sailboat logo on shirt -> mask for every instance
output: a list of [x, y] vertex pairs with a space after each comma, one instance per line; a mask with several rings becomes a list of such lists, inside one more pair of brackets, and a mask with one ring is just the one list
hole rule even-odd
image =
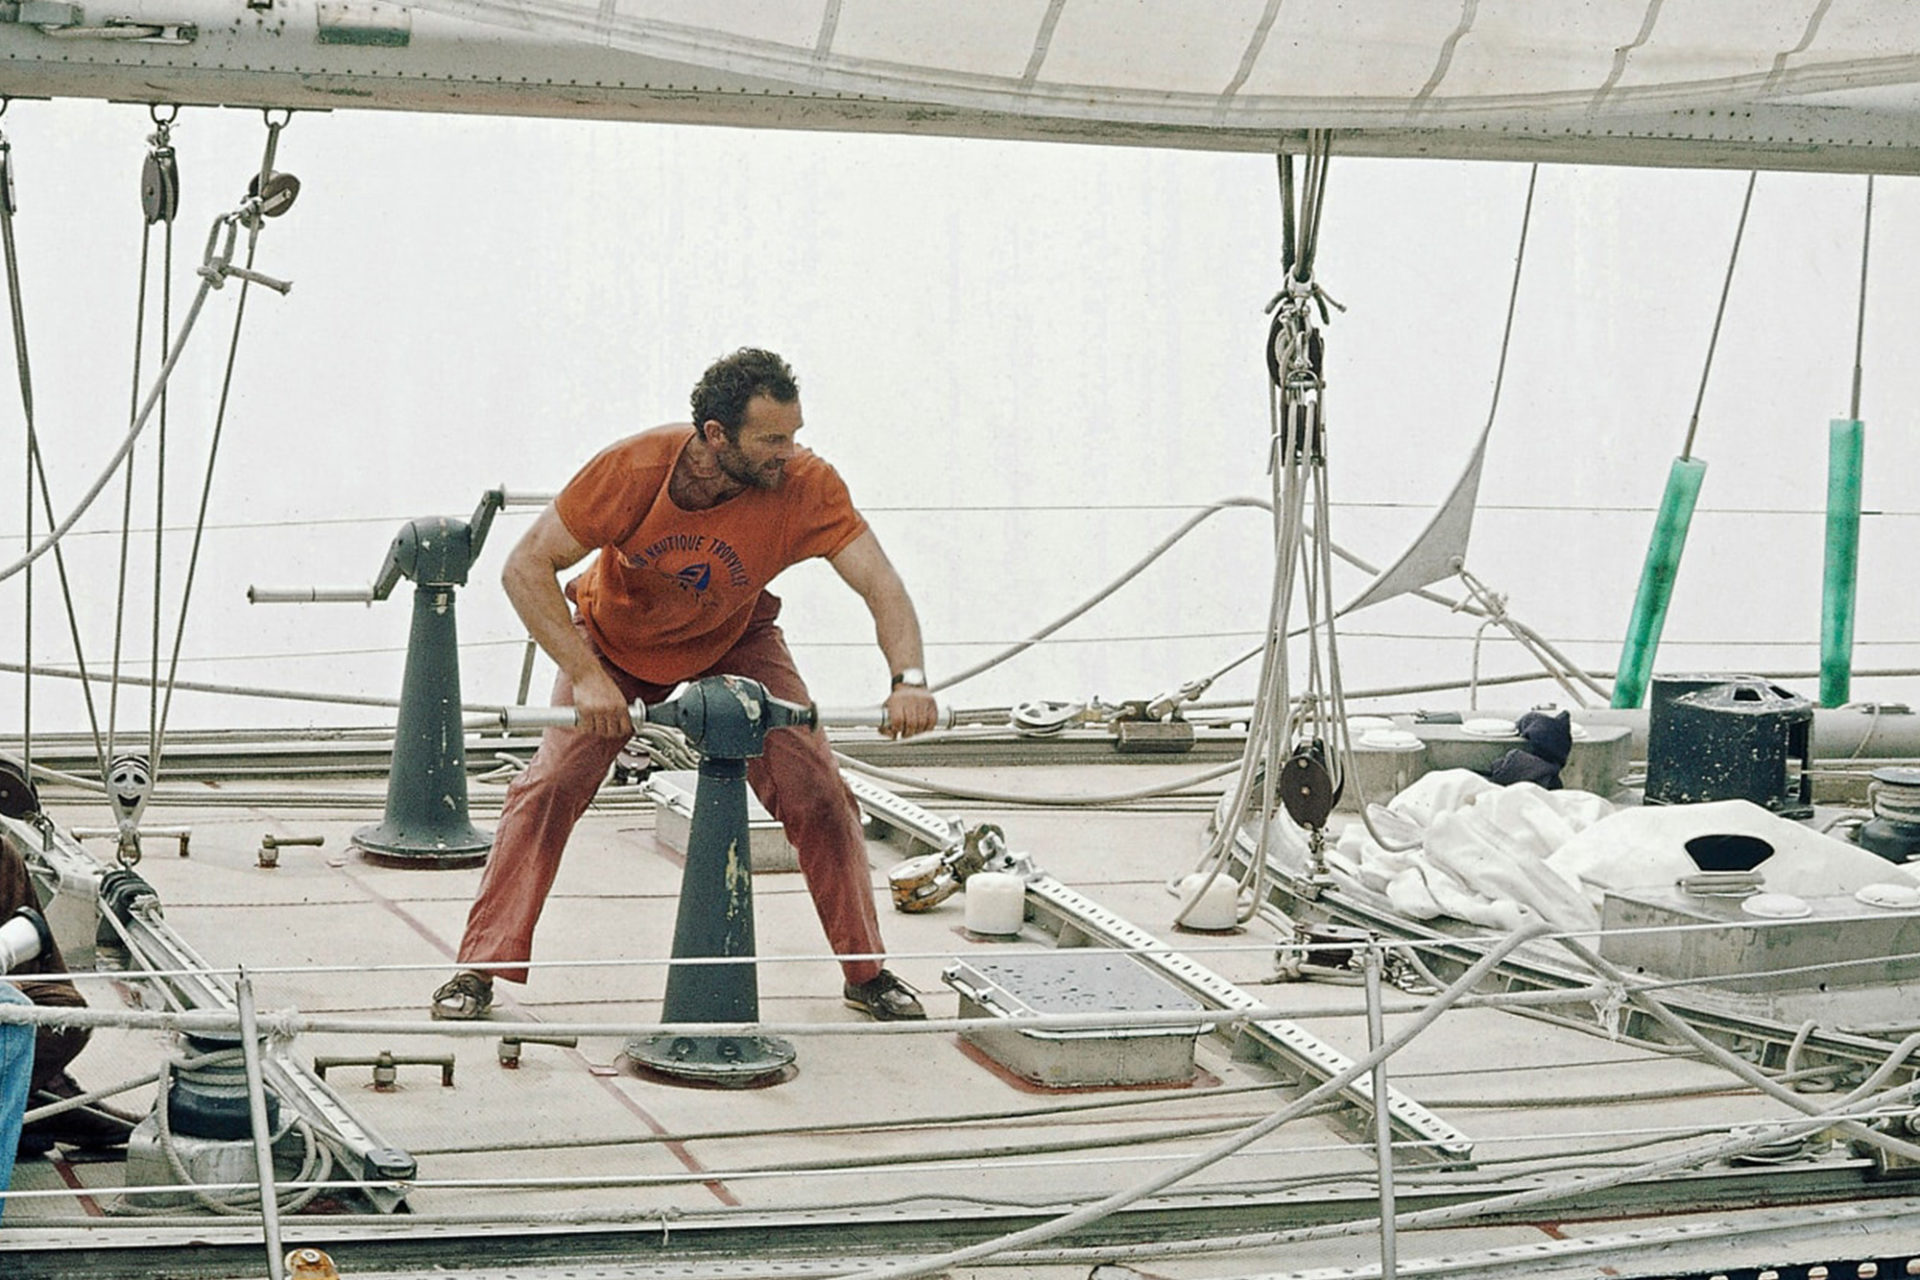
[[720, 603], [708, 589], [725, 586], [737, 589], [750, 585], [751, 579], [738, 551], [724, 540], [705, 534], [677, 533], [665, 536], [634, 552], [616, 548], [619, 563], [626, 569], [650, 571], [672, 583], [674, 588], [691, 596], [704, 607], [716, 606]]

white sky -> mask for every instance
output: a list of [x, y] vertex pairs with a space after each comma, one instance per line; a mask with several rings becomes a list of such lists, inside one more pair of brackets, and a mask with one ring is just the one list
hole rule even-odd
[[[410, 588], [383, 606], [248, 607], [246, 586], [368, 583], [402, 519], [470, 511], [486, 487], [552, 490], [604, 442], [685, 413], [685, 392], [708, 359], [748, 342], [781, 350], [800, 372], [811, 445], [841, 468], [919, 601], [936, 679], [1030, 632], [1109, 580], [1202, 503], [1265, 490], [1264, 306], [1280, 274], [1273, 160], [1102, 148], [340, 112], [293, 118], [278, 164], [305, 184], [297, 206], [262, 235], [257, 269], [296, 282], [290, 297], [251, 291], [182, 675], [197, 680], [394, 695]], [[1561, 168], [1542, 170], [1515, 335], [1470, 563], [1522, 617], [1610, 675], [1659, 491], [1690, 414], [1746, 175]], [[1864, 179], [1762, 174], [1696, 447], [1711, 464], [1659, 669], [1810, 667], [1816, 663], [1827, 420], [1847, 414]], [[1335, 159], [1318, 274], [1346, 310], [1328, 328], [1335, 537], [1380, 562], [1391, 559], [1450, 486], [1487, 414], [1527, 174], [1523, 166]], [[63, 513], [128, 423], [145, 108], [18, 101], [4, 117], [22, 205], [17, 220], [39, 427]], [[1051, 646], [955, 692], [963, 706], [1036, 697], [1146, 697], [1239, 656], [1265, 613], [1264, 518], [1228, 513]], [[1860, 666], [1904, 665], [1917, 659], [1903, 554], [1913, 541], [1914, 379], [1902, 352], [1914, 280], [1915, 187], [1878, 182], [1863, 410], [1870, 443], [1862, 589]], [[187, 111], [174, 131], [186, 189], [175, 244], [176, 320], [184, 311], [209, 221], [235, 202], [265, 138], [258, 112]], [[788, 633], [822, 703], [877, 700], [885, 673], [859, 604], [819, 565], [785, 578]], [[1473, 627], [1428, 606], [1390, 605], [1353, 619], [1344, 653], [1353, 688], [1466, 673]], [[232, 285], [211, 297], [171, 397], [169, 526], [189, 522], [238, 290]], [[521, 636], [494, 583], [523, 515], [502, 519], [460, 605], [468, 700], [511, 697]], [[119, 482], [71, 545], [90, 663], [110, 659]], [[346, 722], [365, 712], [181, 697], [174, 723]], [[0, 415], [0, 554], [19, 554], [22, 434], [13, 395]], [[51, 568], [36, 574], [36, 659], [72, 661]], [[133, 559], [129, 653], [146, 654], [152, 555], [144, 544]], [[76, 729], [81, 713], [69, 686], [38, 686], [36, 724]], [[0, 658], [20, 660], [18, 579], [0, 585]], [[19, 731], [19, 680], [0, 676], [0, 736]], [[151, 524], [152, 443], [141, 448], [135, 524]], [[169, 540], [169, 619], [188, 543]], [[1506, 645], [1482, 658], [1490, 673], [1522, 668]], [[1857, 697], [1898, 690], [1857, 681]]]

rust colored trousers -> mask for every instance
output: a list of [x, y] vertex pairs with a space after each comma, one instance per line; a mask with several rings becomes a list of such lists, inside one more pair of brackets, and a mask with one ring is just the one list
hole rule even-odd
[[[458, 950], [461, 965], [522, 963], [531, 958], [533, 932], [560, 866], [566, 842], [627, 740], [548, 728], [528, 768], [509, 785], [489, 859]], [[841, 961], [846, 981], [859, 984], [878, 976], [883, 949], [858, 805], [840, 777], [827, 740], [821, 731], [786, 727], [766, 734], [763, 755], [748, 762], [747, 779], [763, 805], [784, 827], [831, 948]], [[687, 678], [729, 673], [757, 680], [775, 697], [804, 704], [811, 700], [776, 624], [779, 599], [763, 591], [743, 638], [708, 670]], [[644, 682], [601, 656], [601, 662], [629, 701], [660, 702], [674, 687]], [[562, 671], [554, 686], [553, 705], [572, 706], [572, 682]], [[528, 978], [523, 966], [486, 969], [494, 976], [523, 984]]]

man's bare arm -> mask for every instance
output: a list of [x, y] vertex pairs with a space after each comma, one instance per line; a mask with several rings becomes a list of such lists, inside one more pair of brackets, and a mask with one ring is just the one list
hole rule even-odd
[[[924, 665], [922, 636], [916, 612], [904, 584], [873, 533], [869, 529], [829, 561], [845, 582], [863, 599], [875, 622], [877, 642], [893, 674]], [[894, 688], [887, 700], [888, 736], [908, 737], [935, 727], [938, 709], [929, 691], [918, 686], [902, 685]]]
[[621, 692], [574, 626], [570, 609], [559, 584], [559, 574], [588, 555], [589, 550], [574, 539], [550, 504], [508, 555], [501, 577], [503, 588], [534, 640], [570, 678], [581, 729], [597, 734], [627, 737], [632, 731], [631, 717]]

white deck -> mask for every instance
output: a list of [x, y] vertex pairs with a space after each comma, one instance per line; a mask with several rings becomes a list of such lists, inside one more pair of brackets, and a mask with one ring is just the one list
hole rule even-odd
[[[327, 1078], [359, 1119], [419, 1160], [405, 1213], [381, 1217], [344, 1191], [280, 1222], [285, 1242], [328, 1249], [345, 1275], [810, 1275], [897, 1264], [1034, 1226], [1140, 1184], [1268, 1116], [1301, 1090], [1262, 1061], [1235, 1058], [1224, 1036], [1201, 1037], [1195, 1078], [1178, 1086], [1047, 1090], [1016, 1079], [959, 1039], [956, 997], [939, 976], [951, 960], [1053, 946], [1032, 922], [1016, 942], [986, 942], [966, 934], [961, 896], [922, 916], [892, 911], [883, 874], [904, 852], [891, 840], [870, 846], [892, 967], [924, 992], [934, 1027], [876, 1027], [840, 1003], [838, 977], [797, 874], [756, 876], [761, 1018], [795, 1042], [799, 1060], [784, 1083], [742, 1090], [678, 1086], [634, 1074], [620, 1058], [626, 1031], [658, 1019], [681, 861], [655, 837], [652, 808], [628, 798], [589, 815], [577, 832], [539, 933], [536, 973], [525, 988], [502, 984], [496, 1021], [591, 1026], [575, 1047], [527, 1044], [518, 1070], [498, 1065], [496, 1033], [422, 1028], [428, 994], [446, 976], [479, 872], [374, 866], [348, 848], [350, 832], [378, 816], [377, 787], [337, 783], [355, 802], [287, 810], [233, 801], [249, 784], [225, 783], [214, 806], [154, 805], [148, 825], [192, 824], [191, 857], [154, 840], [137, 870], [160, 892], [166, 920], [216, 968], [247, 965], [262, 1013], [394, 1022], [394, 1029], [300, 1034], [294, 1056], [454, 1055], [451, 1088], [433, 1066], [401, 1066], [396, 1090], [375, 1092], [367, 1066], [332, 1069]], [[1395, 1178], [1403, 1212], [1551, 1185], [1704, 1145], [1740, 1126], [1791, 1114], [1710, 1066], [1499, 1008], [1454, 1009], [1388, 1063], [1390, 1083], [1472, 1138], [1476, 1169], [1448, 1172], [1404, 1155]], [[1400, 1232], [1401, 1274], [1501, 1274], [1488, 1250], [1523, 1249], [1513, 1275], [1656, 1274], [1771, 1262], [1880, 1256], [1920, 1248], [1920, 1232], [1839, 1146], [1788, 1166], [1728, 1167], [1627, 1192], [1570, 1193], [1496, 1223]], [[1101, 1244], [1096, 1253], [981, 1260], [946, 1273], [1085, 1277], [1099, 1260], [1166, 1277], [1289, 1275], [1322, 1267], [1379, 1268], [1374, 1153], [1362, 1139], [1368, 1118], [1304, 1117], [1063, 1243]], [[1206, 805], [1188, 800], [1141, 812], [964, 806], [966, 822], [995, 821], [1041, 869], [1215, 972], [1350, 1058], [1368, 1049], [1361, 986], [1275, 979], [1274, 920], [1227, 937], [1174, 932], [1168, 881], [1189, 870], [1202, 844]], [[0, 1241], [0, 1274], [149, 1274], [156, 1255], [185, 1275], [266, 1274], [259, 1218], [177, 1212], [152, 1220], [118, 1213], [123, 1164], [57, 1156], [20, 1164]], [[965, 785], [1032, 792], [1115, 791], [1195, 771], [1191, 762], [920, 772]], [[76, 1063], [76, 1074], [96, 1088], [154, 1068], [170, 1046], [165, 1032], [108, 1028]], [[1222, 1251], [1203, 1241], [1179, 1254], [1128, 1251], [1158, 1242], [1278, 1231], [1346, 1219], [1350, 1234]], [[325, 836], [323, 848], [283, 847], [276, 870], [256, 865], [261, 836]], [[99, 821], [93, 808], [54, 797], [47, 807], [62, 827]], [[91, 979], [85, 989], [96, 1007], [116, 1007], [131, 988]], [[1424, 1002], [1389, 989], [1389, 1036]], [[475, 820], [486, 823], [496, 786], [475, 783]], [[1657, 1252], [1614, 1239], [1633, 1230], [1668, 1240]]]

